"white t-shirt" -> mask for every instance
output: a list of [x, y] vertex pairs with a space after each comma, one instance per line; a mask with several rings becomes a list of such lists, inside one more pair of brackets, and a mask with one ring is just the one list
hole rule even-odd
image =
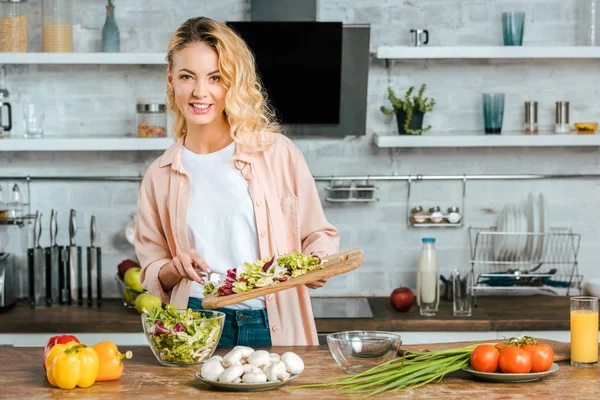
[[[231, 161], [235, 153], [235, 141], [217, 152], [206, 154], [196, 154], [183, 147], [181, 154], [181, 162], [191, 181], [191, 195], [187, 217], [188, 231], [191, 245], [207, 263], [212, 272], [225, 276], [228, 269], [237, 267], [245, 261], [255, 261], [259, 258], [258, 244], [253, 203], [248, 190], [248, 183]], [[260, 309], [265, 308], [264, 296], [227, 307], [234, 309]], [[193, 281], [190, 297], [203, 298], [203, 285]]]

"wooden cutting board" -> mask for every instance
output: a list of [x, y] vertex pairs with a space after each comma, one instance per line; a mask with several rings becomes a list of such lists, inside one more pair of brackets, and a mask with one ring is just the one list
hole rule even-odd
[[364, 255], [362, 249], [352, 249], [342, 252], [333, 254], [324, 258], [325, 268], [311, 271], [301, 276], [290, 279], [287, 281], [264, 287], [255, 288], [248, 292], [223, 296], [207, 295], [202, 302], [202, 307], [207, 310], [219, 308], [249, 300], [250, 299], [263, 296], [316, 281], [321, 279], [325, 279], [351, 271], [361, 266], [364, 259]]
[[[477, 344], [492, 343], [499, 343], [503, 340], [484, 340], [480, 341], [473, 341], [457, 342], [443, 343], [401, 346], [402, 349], [410, 351], [435, 351], [442, 350], [465, 347]], [[555, 362], [566, 361], [570, 361], [570, 344], [541, 338], [534, 338], [551, 346], [553, 350]]]

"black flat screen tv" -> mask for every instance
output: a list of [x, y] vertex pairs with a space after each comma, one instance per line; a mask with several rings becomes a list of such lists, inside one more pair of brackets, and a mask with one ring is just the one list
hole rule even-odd
[[255, 55], [258, 72], [271, 104], [276, 111], [279, 122], [286, 124], [340, 124], [340, 101], [342, 62], [342, 46], [343, 24], [339, 22], [227, 22], [246, 42]]

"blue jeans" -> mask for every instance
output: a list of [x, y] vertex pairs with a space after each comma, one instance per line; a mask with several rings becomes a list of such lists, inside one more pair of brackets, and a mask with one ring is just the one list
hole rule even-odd
[[[230, 347], [238, 345], [253, 347], [269, 347], [272, 345], [270, 333], [267, 313], [265, 309], [255, 310], [238, 310], [227, 308], [221, 308], [213, 310], [225, 313], [225, 320], [222, 334], [217, 347]], [[188, 303], [188, 307], [197, 310], [202, 310], [202, 300], [191, 296]]]

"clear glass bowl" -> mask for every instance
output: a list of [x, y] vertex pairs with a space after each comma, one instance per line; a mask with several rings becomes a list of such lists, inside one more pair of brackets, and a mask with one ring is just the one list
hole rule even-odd
[[130, 309], [135, 309], [135, 301], [138, 296], [147, 291], [141, 292], [137, 291], [126, 286], [117, 273], [114, 277], [118, 287], [121, 297], [124, 306]]
[[332, 333], [327, 335], [327, 341], [329, 349], [334, 359], [341, 368], [348, 374], [357, 374], [390, 360], [397, 356], [402, 343], [400, 335], [389, 332], [375, 331], [347, 331], [345, 332]]
[[[159, 348], [157, 343], [165, 341], [167, 335], [174, 335], [170, 332], [165, 334], [155, 334], [155, 326], [160, 320], [148, 318], [146, 314], [142, 314], [141, 318], [145, 336], [150, 347], [157, 360], [163, 365], [167, 366], [182, 367], [195, 366], [199, 365], [212, 356], [217, 347], [219, 341], [223, 331], [225, 316], [224, 312], [209, 310], [198, 311], [201, 317], [192, 322], [198, 326], [197, 330], [202, 328], [203, 324], [207, 324], [207, 317], [212, 322], [213, 318], [217, 320], [215, 326], [209, 331], [207, 335], [201, 337], [195, 342], [190, 343], [192, 346], [197, 343], [205, 343], [198, 348], [198, 354], [194, 357], [193, 361], [185, 362], [170, 360], [169, 352], [167, 347]], [[173, 342], [186, 344], [175, 337]], [[186, 311], [184, 310], [177, 310], [180, 312]]]

